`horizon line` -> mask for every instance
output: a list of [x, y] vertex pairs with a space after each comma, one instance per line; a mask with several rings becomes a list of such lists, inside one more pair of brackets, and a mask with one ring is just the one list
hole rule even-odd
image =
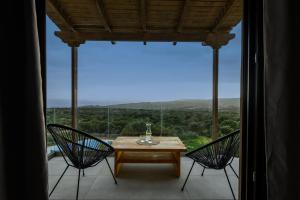
[[[78, 107], [98, 106], [109, 106], [120, 105], [129, 104], [148, 103], [164, 103], [178, 101], [191, 101], [195, 100], [212, 101], [212, 98], [203, 98], [199, 99], [195, 98], [188, 98], [184, 99], [176, 99], [172, 100], [154, 101], [156, 100], [150, 101], [152, 100], [146, 101], [137, 101], [131, 100], [133, 101], [126, 100], [128, 101], [123, 100], [117, 101], [119, 100], [97, 100], [89, 101], [91, 100], [81, 100], [81, 102], [85, 102], [84, 101], [89, 102], [91, 103], [80, 103], [80, 101], [79, 100]], [[69, 108], [72, 106], [70, 105], [49, 105], [51, 106], [47, 106], [47, 108]], [[62, 101], [60, 102], [66, 101], [70, 101], [71, 104], [71, 100], [67, 99], [49, 99], [48, 98], [47, 103], [50, 101]], [[240, 99], [240, 97], [230, 97], [232, 98], [227, 97], [225, 98], [218, 98], [218, 100], [235, 99]], [[102, 103], [102, 104], [100, 103], [101, 101]], [[114, 102], [116, 103], [111, 103]]]

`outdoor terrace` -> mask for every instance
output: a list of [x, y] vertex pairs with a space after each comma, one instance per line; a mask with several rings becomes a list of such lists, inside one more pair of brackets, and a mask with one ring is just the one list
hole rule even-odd
[[[96, 166], [85, 170], [85, 177], [81, 177], [80, 184], [79, 199], [94, 199], [117, 200], [134, 199], [138, 200], [153, 199], [181, 199], [204, 200], [214, 199], [223, 200], [233, 198], [223, 170], [206, 170], [203, 177], [201, 177], [202, 167], [199, 165], [195, 165], [184, 191], [180, 190], [190, 168], [193, 162], [188, 158], [182, 157], [180, 178], [176, 178], [170, 169], [171, 165], [165, 164], [128, 164], [124, 165], [117, 180], [119, 185], [115, 185], [113, 179], [105, 162], [101, 162]], [[75, 199], [78, 170], [74, 168], [69, 168], [54, 192], [49, 199], [58, 199], [62, 200], [71, 199]], [[49, 187], [52, 188], [65, 168], [65, 162], [62, 157], [55, 157], [50, 159], [48, 164], [49, 168]], [[227, 169], [236, 197], [238, 193], [238, 180], [229, 168]], [[235, 158], [232, 164], [233, 168], [238, 172], [238, 158]], [[114, 160], [112, 156], [109, 159], [111, 166], [114, 166]]]

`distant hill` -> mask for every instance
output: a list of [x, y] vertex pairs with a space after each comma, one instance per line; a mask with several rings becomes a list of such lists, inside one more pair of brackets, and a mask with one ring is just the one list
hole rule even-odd
[[[193, 110], [197, 109], [202, 110], [210, 110], [212, 106], [212, 100], [209, 100], [189, 99], [187, 100], [166, 101], [164, 102], [142, 102], [134, 103], [118, 104], [110, 105], [110, 108], [131, 109], [143, 109], [150, 110], [161, 109], [161, 105], [163, 109], [169, 109], [188, 110], [193, 109]], [[222, 99], [219, 99], [219, 109], [222, 110], [239, 110], [240, 104], [240, 99], [238, 98], [226, 98]], [[84, 107], [105, 107], [103, 106], [81, 106]]]

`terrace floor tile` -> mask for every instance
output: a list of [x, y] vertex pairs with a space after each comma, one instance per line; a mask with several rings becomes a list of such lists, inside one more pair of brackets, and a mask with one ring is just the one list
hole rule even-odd
[[[181, 177], [175, 178], [171, 164], [126, 164], [123, 166], [119, 176], [117, 179], [118, 185], [115, 184], [105, 161], [100, 163], [96, 166], [85, 170], [86, 176], [81, 177], [79, 199], [90, 200], [104, 199], [107, 200], [123, 200], [127, 199], [138, 200], [156, 200], [160, 199], [175, 200], [180, 199], [205, 200], [220, 199], [218, 200], [233, 199], [223, 170], [206, 170], [203, 177], [201, 176], [202, 168], [200, 165], [195, 165], [184, 191], [180, 190], [193, 161], [188, 158], [182, 157]], [[70, 167], [52, 195], [50, 199], [58, 199], [62, 200], [75, 199], [76, 195], [76, 191], [78, 170]], [[52, 188], [65, 168], [65, 161], [60, 157], [55, 157], [49, 161], [49, 187]], [[233, 173], [228, 167], [228, 174], [237, 197], [238, 189], [238, 180]], [[238, 173], [238, 160], [236, 157], [232, 164]], [[111, 156], [108, 160], [113, 169], [114, 160]]]

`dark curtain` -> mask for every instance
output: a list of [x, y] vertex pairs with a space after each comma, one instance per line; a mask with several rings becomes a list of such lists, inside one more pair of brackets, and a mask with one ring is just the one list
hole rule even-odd
[[241, 142], [240, 175], [239, 183], [240, 185], [240, 199], [247, 200], [259, 199], [263, 200], [267, 198], [266, 167], [265, 146], [264, 99], [265, 95], [264, 84], [264, 75], [263, 32], [263, 1], [259, 0], [245, 0], [244, 3], [242, 27], [242, 59], [241, 82]]
[[299, 49], [300, 43], [300, 1], [268, 0], [264, 0], [264, 56], [265, 68], [264, 72], [265, 100], [265, 122], [266, 144], [266, 153], [267, 191], [269, 200], [300, 199], [300, 190], [299, 186], [300, 172], [300, 97], [299, 93], [300, 89], [300, 53]]
[[38, 32], [37, 18], [42, 17], [46, 17], [41, 14], [37, 15], [35, 1], [31, 0], [22, 1], [3, 1], [1, 4], [1, 50], [0, 85], [0, 200], [19, 200], [23, 199], [34, 200], [44, 200], [48, 199], [47, 161], [46, 152], [45, 126], [44, 121], [42, 79], [41, 70], [41, 63], [44, 63], [45, 56], [40, 56], [39, 34], [44, 34]]
[[264, 199], [273, 200], [300, 199], [299, 179], [300, 177], [300, 144], [300, 95], [298, 94], [300, 90], [300, 54], [298, 50], [300, 43], [300, 1], [268, 0], [244, 0], [243, 27], [243, 58], [241, 78], [241, 103], [242, 129], [240, 180], [240, 199]]

